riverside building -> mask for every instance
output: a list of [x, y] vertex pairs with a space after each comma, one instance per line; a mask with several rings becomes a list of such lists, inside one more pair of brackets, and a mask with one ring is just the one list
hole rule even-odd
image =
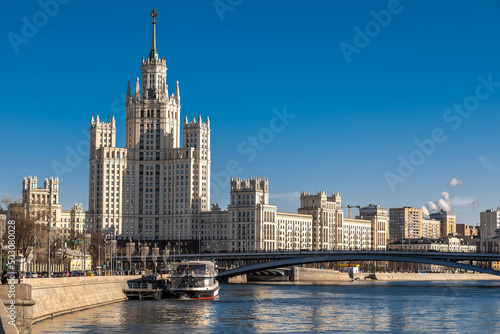
[[372, 204], [370, 204], [367, 206], [359, 209], [359, 219], [365, 219], [371, 221], [371, 238], [372, 246], [373, 250], [386, 250], [387, 239], [389, 238], [389, 212], [388, 208]]
[[21, 205], [25, 211], [30, 213], [33, 217], [38, 217], [40, 223], [46, 223], [50, 222], [52, 228], [57, 228], [60, 233], [69, 237], [71, 232], [82, 233], [87, 228], [91, 229], [92, 223], [92, 215], [83, 209], [82, 204], [74, 204], [70, 210], [63, 210], [59, 201], [59, 181], [57, 177], [45, 178], [43, 188], [39, 188], [37, 176], [23, 178], [23, 185]]
[[423, 228], [422, 225], [422, 210], [411, 207], [405, 207], [401, 208], [392, 208], [389, 210], [390, 222], [390, 239], [394, 239], [398, 240], [405, 239], [417, 239], [422, 237]]
[[430, 218], [432, 219], [439, 220], [441, 223], [441, 236], [444, 237], [451, 235], [455, 235], [456, 233], [456, 214], [448, 212], [442, 209], [440, 211], [436, 212], [430, 213]]
[[484, 210], [486, 211], [480, 213], [480, 226], [481, 230], [480, 233], [483, 239], [491, 239], [497, 236], [496, 230], [500, 229], [500, 207], [495, 210], [491, 209]]

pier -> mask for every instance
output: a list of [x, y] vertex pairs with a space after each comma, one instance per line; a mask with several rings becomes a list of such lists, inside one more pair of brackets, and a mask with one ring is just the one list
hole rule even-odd
[[135, 283], [128, 283], [128, 287], [123, 289], [125, 296], [129, 299], [137, 299], [141, 300], [146, 299], [153, 299], [157, 300], [161, 299], [163, 295], [164, 289], [159, 287], [154, 283], [139, 283], [133, 282]]

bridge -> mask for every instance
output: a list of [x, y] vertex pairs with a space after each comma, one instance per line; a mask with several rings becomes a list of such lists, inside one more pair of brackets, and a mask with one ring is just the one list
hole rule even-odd
[[[326, 262], [355, 261], [384, 261], [429, 264], [461, 269], [500, 276], [500, 271], [491, 269], [491, 261], [500, 261], [500, 254], [478, 253], [432, 252], [398, 251], [303, 251], [299, 252], [266, 252], [244, 253], [221, 253], [199, 254], [171, 254], [168, 259], [178, 261], [187, 260], [211, 260], [216, 261], [220, 264], [236, 264], [238, 268], [222, 271], [217, 277], [222, 279], [276, 268], [298, 265]], [[132, 263], [138, 263], [142, 261], [140, 256], [132, 256]], [[472, 263], [483, 262], [488, 263], [488, 267], [481, 267]], [[125, 255], [116, 257], [124, 262], [129, 262]], [[152, 262], [152, 257], [148, 255], [146, 262]], [[159, 256], [157, 261], [161, 263], [163, 258]]]
[[[363, 252], [320, 252], [328, 254], [320, 254], [309, 256], [301, 256], [276, 260], [248, 265], [220, 272], [217, 278], [222, 279], [281, 267], [285, 267], [297, 265], [325, 262], [352, 261], [384, 261], [414, 263], [418, 263], [436, 265], [461, 269], [500, 276], [500, 271], [491, 269], [491, 261], [500, 261], [500, 254], [480, 254], [458, 253], [446, 253], [446, 257], [441, 253], [400, 252]], [[471, 264], [473, 261], [488, 262], [489, 268], [482, 267]], [[461, 263], [465, 261], [469, 262], [469, 264]], [[466, 254], [473, 256], [464, 256]]]

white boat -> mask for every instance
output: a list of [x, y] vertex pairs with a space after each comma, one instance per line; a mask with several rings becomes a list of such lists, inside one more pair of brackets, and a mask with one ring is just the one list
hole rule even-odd
[[170, 282], [165, 289], [167, 298], [178, 298], [201, 299], [213, 299], [218, 296], [220, 287], [218, 282], [216, 279], [217, 273], [214, 263], [209, 261], [191, 261], [187, 262], [175, 263], [172, 269]]

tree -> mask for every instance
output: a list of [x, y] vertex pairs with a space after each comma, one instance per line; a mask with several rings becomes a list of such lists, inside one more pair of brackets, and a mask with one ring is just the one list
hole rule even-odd
[[[88, 247], [88, 251], [90, 255], [91, 255], [93, 260], [93, 264], [96, 266], [101, 265], [101, 267], [104, 262], [105, 254], [105, 242], [104, 235], [100, 233], [91, 231], [87, 232], [92, 235], [91, 236], [91, 242], [89, 246]], [[98, 249], [101, 248], [101, 250]], [[109, 253], [109, 248], [108, 251]]]
[[[10, 219], [15, 221], [14, 239], [18, 257], [19, 256], [23, 256], [27, 259], [31, 254], [35, 240], [35, 234], [40, 233], [41, 235], [41, 225], [36, 222], [51, 213], [44, 209], [35, 211], [29, 210], [29, 207], [26, 207], [21, 204], [20, 200], [11, 196], [9, 197], [5, 197], [2, 201], [8, 209]], [[6, 229], [3, 234], [5, 245], [8, 240], [8, 232]]]

